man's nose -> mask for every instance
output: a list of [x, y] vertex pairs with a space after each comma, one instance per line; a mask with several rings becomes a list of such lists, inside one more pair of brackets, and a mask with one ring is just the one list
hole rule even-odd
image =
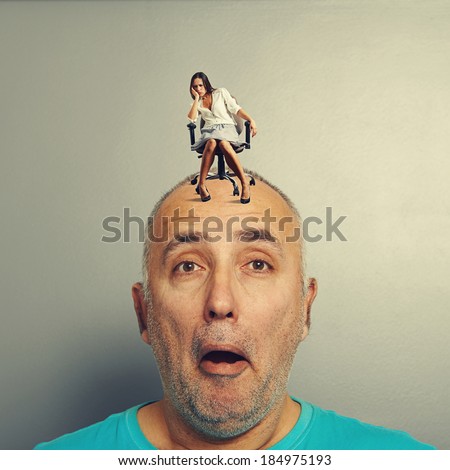
[[236, 322], [238, 318], [238, 314], [236, 300], [236, 295], [237, 281], [232, 273], [230, 272], [215, 270], [211, 275], [208, 284], [207, 298], [205, 303], [204, 316], [205, 319], [208, 323], [215, 320], [225, 319], [229, 321]]

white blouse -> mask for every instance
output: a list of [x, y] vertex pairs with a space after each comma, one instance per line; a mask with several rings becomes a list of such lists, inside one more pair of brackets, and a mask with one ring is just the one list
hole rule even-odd
[[211, 110], [202, 106], [202, 101], [200, 100], [198, 104], [198, 113], [194, 120], [196, 120], [199, 113], [205, 123], [203, 128], [207, 128], [217, 124], [229, 124], [236, 125], [235, 119], [233, 117], [241, 108], [226, 88], [217, 88], [212, 93], [212, 103]]

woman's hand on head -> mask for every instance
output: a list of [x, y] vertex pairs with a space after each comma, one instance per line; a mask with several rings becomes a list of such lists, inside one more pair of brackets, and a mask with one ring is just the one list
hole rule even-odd
[[192, 95], [195, 97], [193, 98], [197, 100], [199, 99], [199, 95], [195, 89], [193, 88], [191, 88]]

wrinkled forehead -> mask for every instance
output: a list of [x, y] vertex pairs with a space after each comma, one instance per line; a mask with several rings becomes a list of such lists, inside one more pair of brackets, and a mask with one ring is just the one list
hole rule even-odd
[[299, 219], [286, 202], [278, 193], [264, 183], [259, 181], [252, 189], [251, 202], [245, 205], [241, 204], [239, 198], [232, 195], [232, 189], [228, 182], [223, 181], [208, 182], [208, 188], [212, 196], [211, 200], [205, 203], [201, 202], [193, 186], [187, 184], [176, 189], [163, 203], [153, 218], [150, 239], [152, 243], [165, 244], [178, 237], [189, 236], [201, 237], [205, 240], [212, 242], [262, 239], [275, 241], [289, 250], [290, 246], [297, 250], [301, 243], [301, 225]]

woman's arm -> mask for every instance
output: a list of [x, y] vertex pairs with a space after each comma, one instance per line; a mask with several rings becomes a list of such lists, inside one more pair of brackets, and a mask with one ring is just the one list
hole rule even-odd
[[237, 115], [245, 120], [248, 120], [250, 123], [250, 128], [252, 133], [252, 137], [254, 137], [257, 133], [257, 129], [256, 124], [254, 121], [247, 112], [246, 113], [242, 107], [237, 113]]
[[189, 120], [193, 121], [197, 121], [196, 120], [198, 116], [198, 111], [199, 95], [192, 87], [191, 89], [192, 93], [194, 96], [194, 100], [192, 104], [191, 108], [187, 116]]
[[254, 121], [249, 115], [249, 114], [242, 109], [231, 95], [227, 89], [221, 88], [222, 95], [224, 99], [227, 108], [230, 113], [235, 114], [244, 119], [249, 121], [252, 134], [252, 138], [256, 135], [257, 131], [256, 123]]

